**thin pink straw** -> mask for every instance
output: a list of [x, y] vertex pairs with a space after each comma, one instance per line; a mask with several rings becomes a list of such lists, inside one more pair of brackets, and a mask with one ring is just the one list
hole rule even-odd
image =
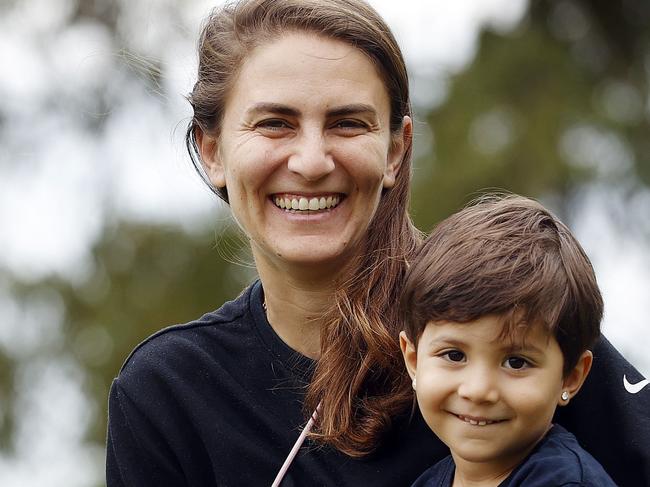
[[274, 481], [271, 487], [279, 487], [285, 475], [307, 436], [312, 427], [320, 409], [320, 402], [318, 406], [314, 411], [302, 431], [292, 448], [289, 454], [285, 460]]

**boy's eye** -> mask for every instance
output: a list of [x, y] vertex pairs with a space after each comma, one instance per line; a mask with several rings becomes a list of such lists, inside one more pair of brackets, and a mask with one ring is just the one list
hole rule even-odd
[[443, 357], [450, 361], [455, 362], [460, 362], [464, 360], [465, 356], [463, 352], [456, 350], [453, 350], [443, 353]]
[[528, 361], [523, 358], [519, 357], [508, 357], [504, 362], [504, 366], [511, 369], [518, 370], [526, 368], [530, 365]]

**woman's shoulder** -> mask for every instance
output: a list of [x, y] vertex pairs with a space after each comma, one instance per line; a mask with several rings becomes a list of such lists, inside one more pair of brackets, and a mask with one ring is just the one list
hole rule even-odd
[[135, 379], [138, 383], [145, 377], [153, 375], [165, 375], [169, 370], [182, 371], [188, 367], [195, 367], [201, 364], [201, 357], [212, 357], [219, 356], [219, 348], [226, 347], [241, 340], [241, 336], [249, 334], [251, 329], [249, 314], [251, 295], [258, 282], [246, 288], [237, 298], [225, 303], [219, 308], [187, 323], [174, 325], [164, 328], [150, 336], [137, 345], [124, 362], [116, 380], [124, 385]]
[[589, 452], [620, 485], [650, 485], [650, 450], [647, 446], [650, 442], [650, 409], [647, 405], [650, 398], [650, 387], [632, 394], [626, 387], [626, 381], [637, 383], [642, 381], [643, 377], [605, 337], [602, 336], [593, 349], [594, 359], [592, 369], [579, 393], [567, 406], [558, 408], [554, 421], [562, 425], [574, 434], [583, 448]]

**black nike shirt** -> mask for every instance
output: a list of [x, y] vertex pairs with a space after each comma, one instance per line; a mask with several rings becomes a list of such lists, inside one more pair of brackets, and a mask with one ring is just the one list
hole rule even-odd
[[650, 386], [642, 389], [635, 393], [627, 392], [624, 382], [624, 376], [632, 383], [640, 383], [644, 378], [611, 344], [606, 338], [602, 337], [594, 349], [594, 361], [591, 371], [579, 393], [573, 398], [568, 406], [558, 408], [555, 419], [576, 436], [581, 445], [599, 461], [616, 483], [622, 486], [632, 486], [646, 487], [650, 486]]
[[[110, 394], [106, 470], [108, 487], [129, 486], [183, 487], [238, 486], [270, 486], [304, 424], [302, 402], [314, 362], [289, 348], [271, 328], [262, 309], [262, 285], [257, 281], [233, 301], [193, 322], [168, 328], [153, 335], [134, 350], [113, 383]], [[615, 349], [607, 340], [602, 339], [595, 348], [593, 368], [582, 390], [567, 407], [559, 409], [556, 420], [575, 435], [582, 446], [598, 460], [618, 485], [625, 487], [650, 486], [650, 386], [632, 395], [623, 386], [623, 374], [634, 384], [643, 378]], [[351, 458], [329, 447], [320, 447], [307, 441], [289, 469], [282, 486], [380, 486], [391, 487], [408, 486], [425, 470], [448, 454], [447, 448], [429, 430], [418, 412], [397, 419], [375, 454], [362, 458]]]

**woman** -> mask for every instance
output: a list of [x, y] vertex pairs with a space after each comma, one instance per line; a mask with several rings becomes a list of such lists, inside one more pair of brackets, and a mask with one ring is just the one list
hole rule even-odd
[[[315, 419], [308, 439], [286, 470], [282, 485], [409, 485], [428, 465], [447, 454], [441, 442], [428, 432], [418, 413], [411, 415], [410, 383], [401, 366], [395, 308], [406, 263], [421, 240], [407, 215], [412, 127], [406, 69], [398, 46], [384, 21], [361, 0], [244, 0], [217, 10], [207, 19], [200, 42], [198, 80], [189, 98], [195, 112], [186, 137], [196, 167], [217, 194], [229, 203], [235, 219], [248, 237], [260, 278], [235, 300], [189, 324], [163, 330], [140, 345], [127, 360], [111, 389], [107, 457], [107, 485], [205, 486], [210, 485], [271, 485], [312, 413]], [[576, 405], [577, 415], [566, 425], [580, 437], [581, 425], [598, 426], [600, 435], [588, 448], [621, 484], [642, 480], [640, 460], [610, 458], [603, 437], [622, 447], [627, 430], [605, 429]], [[619, 368], [630, 366], [605, 342], [602, 354]]]

